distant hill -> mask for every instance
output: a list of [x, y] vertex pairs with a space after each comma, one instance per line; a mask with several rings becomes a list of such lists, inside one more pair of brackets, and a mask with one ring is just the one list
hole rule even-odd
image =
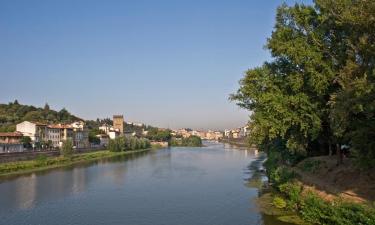
[[32, 106], [19, 104], [16, 99], [13, 103], [5, 104], [0, 104], [0, 132], [10, 132], [15, 131], [15, 125], [25, 120], [29, 121], [40, 122], [49, 124], [52, 123], [71, 123], [78, 120], [83, 120], [80, 118], [75, 116], [70, 113], [64, 108], [60, 111], [56, 111], [51, 109], [47, 103], [43, 108]]

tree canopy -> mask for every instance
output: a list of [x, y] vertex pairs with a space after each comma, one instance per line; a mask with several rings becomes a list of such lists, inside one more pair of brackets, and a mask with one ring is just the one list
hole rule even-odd
[[58, 112], [50, 109], [47, 103], [43, 108], [39, 108], [32, 106], [25, 105], [19, 104], [16, 99], [14, 103], [4, 104], [0, 104], [0, 132], [15, 131], [15, 125], [26, 120], [28, 121], [48, 123], [70, 123], [81, 119], [69, 113], [66, 109], [62, 109], [62, 110]]
[[364, 166], [369, 167], [375, 166], [375, 91], [374, 87], [375, 77], [375, 2], [370, 0], [316, 0], [313, 5], [296, 4], [293, 6], [281, 5], [277, 11], [275, 28], [266, 45], [272, 54], [273, 60], [265, 63], [260, 67], [248, 70], [241, 81], [239, 91], [229, 97], [243, 107], [253, 112], [250, 117], [251, 141], [261, 146], [269, 146], [270, 142], [281, 144], [290, 154], [299, 155], [316, 155], [325, 153], [333, 146], [345, 144], [350, 145], [359, 162]]

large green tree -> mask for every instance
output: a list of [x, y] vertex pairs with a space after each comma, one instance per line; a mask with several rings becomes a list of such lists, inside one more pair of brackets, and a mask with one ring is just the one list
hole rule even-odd
[[[265, 63], [262, 67], [249, 70], [240, 82], [240, 87], [237, 93], [231, 96], [240, 106], [252, 111], [251, 118], [251, 133], [252, 141], [263, 147], [278, 140], [291, 154], [312, 155], [325, 153], [333, 146], [339, 146], [343, 144], [350, 144], [356, 149], [355, 139], [366, 133], [368, 141], [373, 135], [370, 131], [373, 127], [373, 105], [374, 98], [373, 89], [374, 57], [374, 18], [375, 12], [374, 1], [332, 0], [316, 0], [313, 6], [298, 4], [291, 6], [283, 5], [278, 8], [277, 12], [275, 28], [266, 45], [273, 57], [273, 61]], [[359, 117], [369, 128], [364, 128], [360, 123]]]

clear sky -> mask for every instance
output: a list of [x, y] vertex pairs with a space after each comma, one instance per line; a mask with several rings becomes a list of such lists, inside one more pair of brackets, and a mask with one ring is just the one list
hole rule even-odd
[[[263, 47], [271, 33], [274, 25], [276, 7], [284, 2], [280, 0], [142, 0], [7, 0], [0, 0], [0, 103], [6, 103], [15, 99], [24, 104], [42, 106], [47, 102], [54, 109], [59, 110], [64, 107], [74, 114], [86, 119], [110, 117], [114, 114], [124, 114], [125, 120], [172, 128], [189, 127], [199, 129], [220, 129], [240, 126], [247, 122], [249, 113], [238, 108], [235, 104], [228, 101], [228, 95], [237, 89], [239, 80], [247, 69], [257, 66], [270, 59], [269, 53]], [[292, 5], [295, 1], [290, 0], [285, 2]]]

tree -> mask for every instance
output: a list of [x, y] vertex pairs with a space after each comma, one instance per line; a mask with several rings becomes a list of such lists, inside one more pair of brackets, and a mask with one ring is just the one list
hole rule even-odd
[[374, 77], [375, 49], [373, 44], [375, 40], [375, 2], [367, 0], [359, 1], [335, 0], [316, 0], [314, 6], [299, 4], [290, 7], [284, 4], [278, 8], [277, 12], [275, 29], [266, 46], [270, 51], [274, 60], [266, 63], [262, 66], [248, 71], [240, 82], [240, 87], [236, 94], [231, 95], [230, 99], [236, 101], [238, 105], [251, 111], [251, 141], [269, 150], [276, 143], [292, 155], [317, 155], [325, 153], [335, 145], [340, 152], [341, 144], [350, 144], [360, 161], [366, 161], [368, 166], [375, 166], [375, 126], [374, 121], [375, 98]]
[[25, 148], [31, 148], [31, 143], [32, 141], [30, 137], [28, 136], [23, 136], [21, 140], [21, 142]]
[[65, 157], [69, 157], [73, 155], [74, 150], [73, 147], [73, 143], [71, 139], [68, 139], [64, 141], [63, 142], [60, 153]]

